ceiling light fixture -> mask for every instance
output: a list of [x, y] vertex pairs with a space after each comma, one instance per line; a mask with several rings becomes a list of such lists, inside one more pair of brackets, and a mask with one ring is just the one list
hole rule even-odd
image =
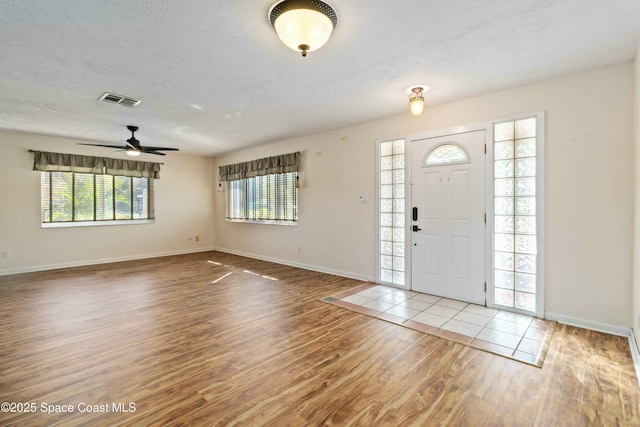
[[424, 88], [422, 87], [414, 87], [411, 89], [410, 102], [410, 109], [412, 114], [417, 116], [423, 113], [424, 107], [424, 98], [423, 94]]
[[269, 12], [269, 20], [282, 42], [291, 49], [301, 52], [302, 56], [306, 57], [308, 52], [315, 51], [324, 45], [328, 40], [337, 23], [337, 15], [334, 9], [328, 4], [318, 0], [284, 0], [274, 5]]

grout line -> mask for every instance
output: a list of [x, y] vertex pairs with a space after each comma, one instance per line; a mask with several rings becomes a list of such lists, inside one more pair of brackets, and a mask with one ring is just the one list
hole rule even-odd
[[[487, 329], [516, 336], [520, 336], [518, 342], [512, 352], [512, 356], [517, 351], [525, 336], [527, 331], [531, 326], [531, 320], [522, 334], [514, 334], [510, 332], [501, 331], [496, 329], [490, 328], [487, 326], [492, 320], [496, 319], [497, 315], [504, 311], [497, 309], [491, 316], [483, 316], [491, 318], [485, 325], [477, 325], [463, 320], [455, 319], [453, 318], [465, 310], [463, 309], [476, 304], [468, 303], [460, 309], [452, 316], [443, 316], [432, 313], [426, 313], [429, 314], [436, 315], [447, 319], [442, 325], [436, 328], [445, 331], [449, 331], [448, 329], [444, 329], [443, 326], [451, 320], [455, 320], [464, 323], [475, 326], [481, 326], [480, 331], [474, 335], [469, 335], [458, 332], [460, 334], [469, 337], [473, 340], [483, 331]], [[380, 301], [388, 304], [392, 304], [389, 309], [380, 312], [380, 314], [385, 313], [402, 303], [422, 294], [417, 293], [398, 303], [393, 303], [386, 301], [381, 301], [377, 298], [372, 298], [368, 296], [358, 295], [362, 292], [365, 292], [373, 288], [369, 288], [354, 294], [369, 299], [371, 301]], [[412, 320], [421, 313], [425, 313], [426, 310], [438, 304], [443, 298], [434, 296], [434, 298], [440, 298], [431, 304], [425, 301], [417, 300], [428, 304], [430, 305], [420, 311], [415, 315], [409, 318], [406, 318], [402, 323], [411, 320], [426, 326], [432, 326], [425, 323]], [[391, 294], [393, 292], [381, 292], [380, 297]], [[518, 325], [518, 323], [503, 319], [498, 319], [501, 320]], [[457, 309], [442, 305], [438, 306], [455, 310]], [[480, 316], [484, 315], [471, 312], [468, 313]], [[369, 308], [361, 304], [355, 304], [367, 308]], [[532, 319], [534, 318], [530, 316], [525, 316]], [[497, 343], [492, 344], [501, 345]]]

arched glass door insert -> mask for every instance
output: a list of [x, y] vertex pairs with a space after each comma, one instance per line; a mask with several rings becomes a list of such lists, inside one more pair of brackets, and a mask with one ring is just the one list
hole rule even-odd
[[444, 143], [433, 148], [427, 155], [423, 163], [423, 167], [445, 165], [450, 164], [469, 163], [470, 161], [469, 157], [465, 150], [457, 144], [451, 143]]

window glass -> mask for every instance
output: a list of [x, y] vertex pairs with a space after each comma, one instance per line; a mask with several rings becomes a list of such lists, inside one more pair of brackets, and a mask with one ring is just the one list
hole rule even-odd
[[405, 285], [405, 143], [404, 139], [390, 141], [380, 143], [379, 158], [379, 213], [380, 219], [379, 240], [379, 255], [380, 263], [379, 278], [380, 282], [401, 286]]
[[534, 312], [536, 308], [536, 262], [537, 246], [536, 223], [536, 117], [494, 124], [494, 210], [495, 217], [494, 232], [494, 304]]
[[227, 221], [240, 222], [250, 222], [278, 224], [295, 224], [298, 219], [298, 190], [296, 185], [298, 176], [296, 172], [272, 174], [231, 181], [227, 183], [227, 208], [226, 217]]
[[439, 165], [443, 164], [454, 163], [468, 162], [469, 159], [465, 151], [456, 145], [452, 144], [444, 144], [436, 147], [428, 154], [424, 163], [425, 166]]
[[154, 219], [153, 200], [153, 179], [83, 173], [63, 172], [41, 172], [41, 218], [43, 224], [54, 223], [81, 223], [107, 221], [139, 219]]

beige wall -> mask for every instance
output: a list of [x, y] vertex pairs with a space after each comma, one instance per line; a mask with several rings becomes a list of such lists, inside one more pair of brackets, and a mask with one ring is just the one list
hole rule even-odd
[[[0, 251], [10, 251], [10, 257], [0, 261], [0, 274], [44, 268], [201, 250], [213, 247], [362, 278], [375, 278], [376, 227], [375, 146], [377, 141], [538, 111], [546, 111], [546, 199], [545, 310], [551, 314], [629, 328], [640, 313], [640, 292], [636, 291], [632, 305], [632, 281], [634, 133], [634, 74], [639, 75], [638, 65], [624, 64], [473, 98], [427, 109], [420, 118], [405, 114], [347, 128], [237, 151], [215, 159], [173, 154], [163, 158], [162, 178], [157, 182], [156, 223], [150, 225], [41, 229], [39, 217], [39, 175], [31, 170], [32, 157], [27, 149], [106, 155], [101, 149], [77, 146], [74, 140], [0, 131]], [[300, 150], [302, 154], [300, 221], [297, 227], [228, 223], [224, 222], [224, 194], [214, 192], [216, 171], [214, 166]], [[369, 204], [358, 203], [359, 195], [369, 196]], [[200, 243], [188, 239], [199, 233]], [[635, 143], [640, 145], [640, 137], [636, 131]], [[640, 95], [636, 95], [635, 106], [639, 106]], [[640, 242], [640, 231], [634, 238]]]
[[[0, 259], [0, 274], [71, 265], [78, 265], [117, 260], [211, 249], [214, 245], [213, 206], [213, 191], [215, 172], [212, 158], [189, 156], [174, 153], [164, 157], [148, 156], [146, 160], [163, 162], [160, 180], [156, 181], [156, 222], [152, 224], [43, 229], [40, 225], [40, 174], [32, 171], [33, 155], [26, 150], [31, 149], [103, 156], [121, 156], [107, 150], [79, 146], [75, 140], [20, 133], [0, 132], [0, 225], [0, 251], [9, 251], [9, 259]], [[200, 238], [199, 242], [188, 240], [197, 234]]]
[[640, 193], [640, 94], [640, 44], [636, 52], [636, 59], [634, 63], [634, 113], [633, 118], [635, 134], [635, 149], [634, 158], [635, 172], [634, 181], [635, 185], [634, 190], [634, 230], [633, 234], [634, 238], [633, 265], [633, 313], [631, 326], [635, 334], [636, 342], [640, 342]]
[[[217, 165], [226, 164], [295, 151], [302, 151], [302, 188], [300, 192], [300, 221], [298, 227], [227, 223], [224, 219], [224, 194], [216, 193], [216, 246], [230, 251], [367, 278], [375, 278], [376, 230], [375, 141], [540, 111], [546, 111], [546, 205], [545, 209], [546, 239], [545, 309], [547, 313], [627, 328], [631, 325], [632, 264], [633, 152], [633, 64], [626, 63], [615, 66], [429, 108], [418, 118], [408, 113], [360, 125], [234, 152], [216, 159]], [[369, 204], [358, 203], [358, 195], [369, 196]]]

